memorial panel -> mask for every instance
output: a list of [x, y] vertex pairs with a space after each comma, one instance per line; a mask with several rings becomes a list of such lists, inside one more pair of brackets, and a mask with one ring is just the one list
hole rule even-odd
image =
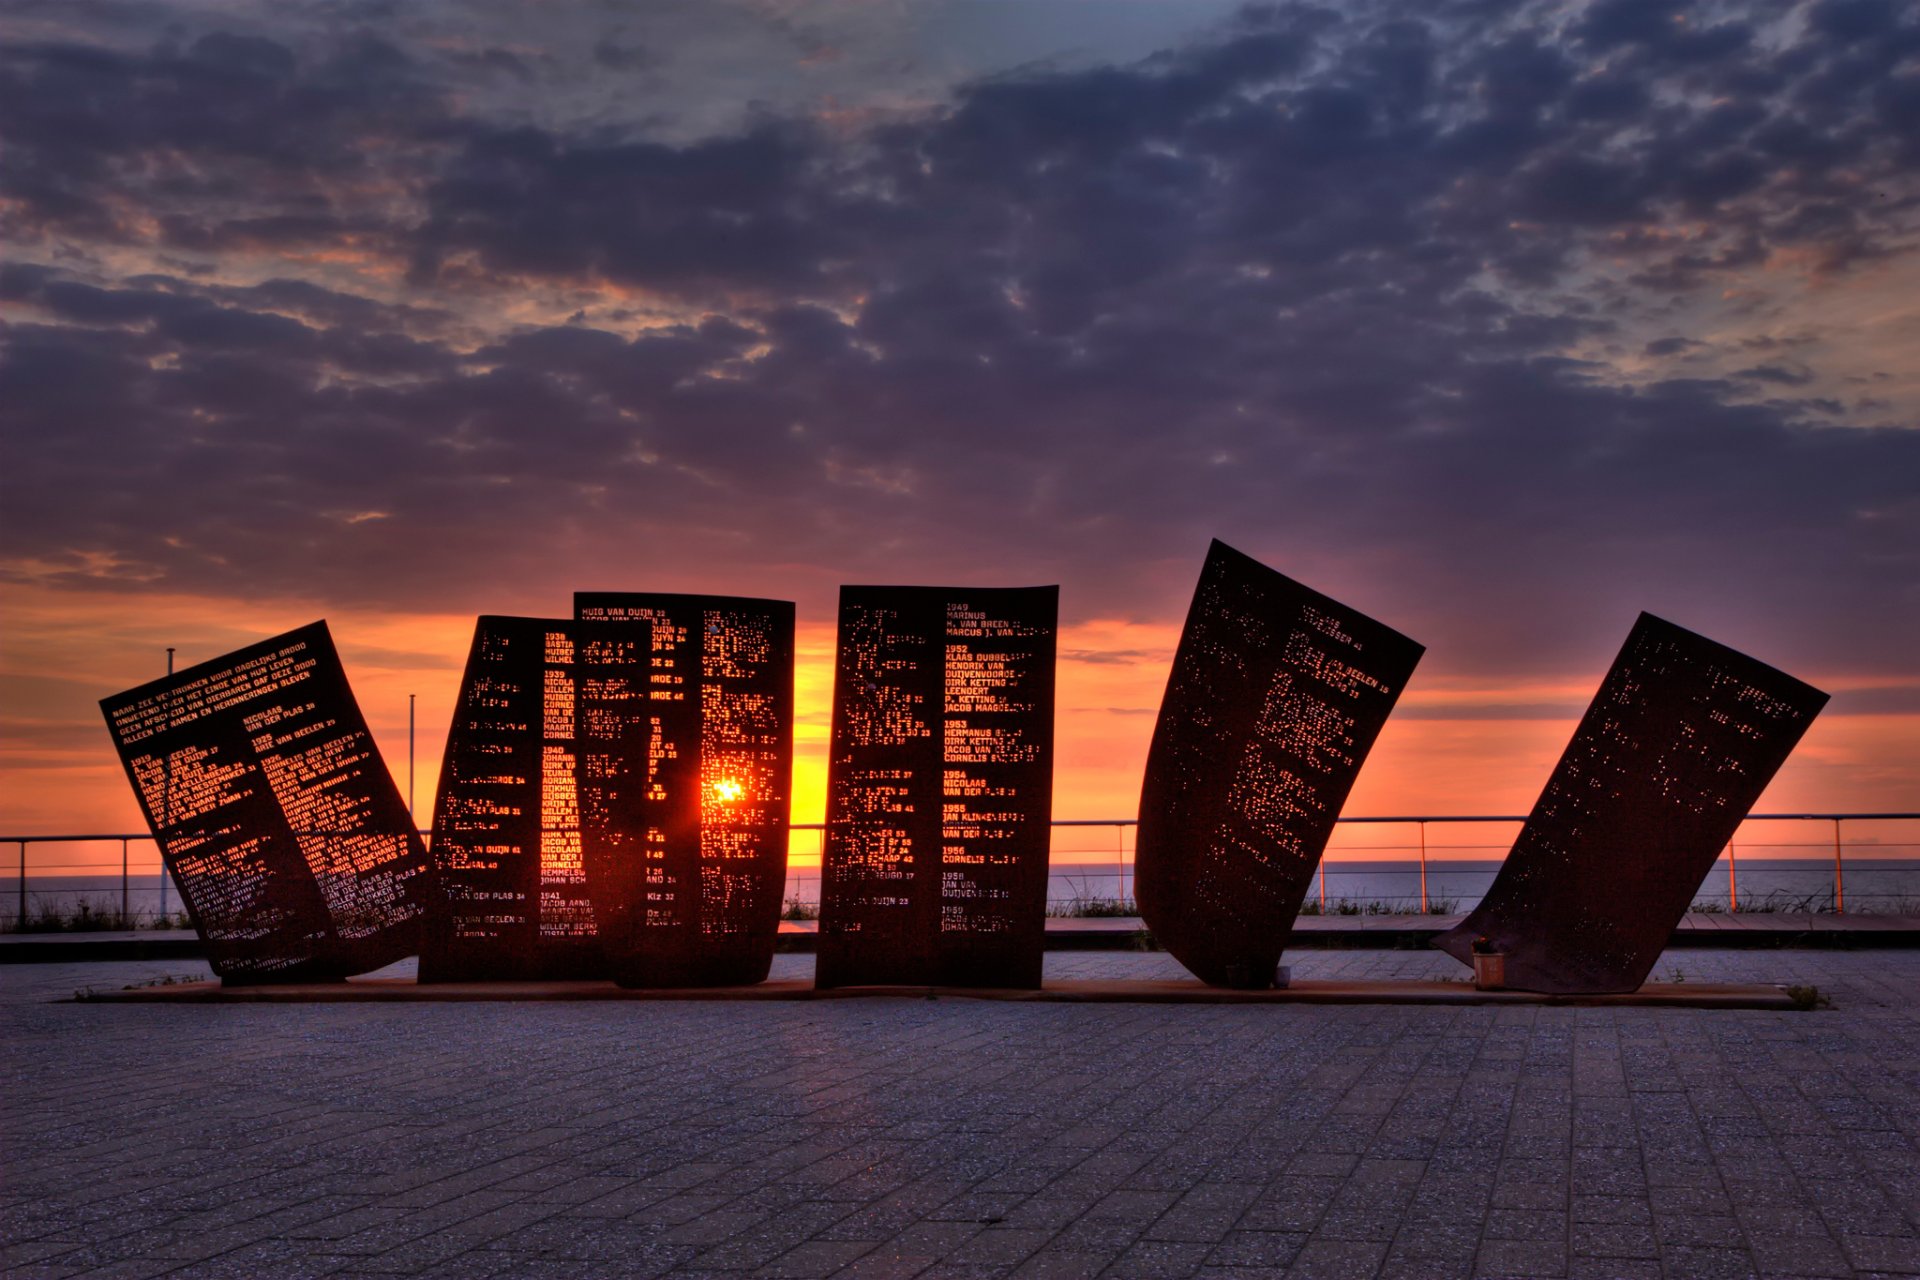
[[1057, 588], [844, 587], [841, 592], [816, 980], [818, 987], [883, 984], [1037, 988], [1041, 981], [1051, 804]]
[[1641, 614], [1485, 897], [1461, 925], [1437, 938], [1434, 944], [1470, 966], [1475, 940], [1503, 955], [1506, 987], [1564, 995], [1629, 992], [1640, 988], [1723, 848], [1820, 709], [1828, 695], [1762, 663], [1651, 615]]
[[588, 886], [609, 970], [617, 982], [630, 987], [697, 987], [756, 983], [770, 971], [784, 895], [792, 764], [794, 607], [790, 602], [671, 594], [581, 593], [574, 596], [582, 838]]
[[1355, 776], [1422, 653], [1424, 646], [1216, 541], [1211, 545], [1180, 641], [1150, 748], [1143, 786], [1136, 849], [1136, 894], [1139, 911], [1155, 939], [1195, 975], [1216, 987], [1271, 987], [1288, 936]]
[[478, 619], [445, 750], [433, 820], [431, 854], [438, 885], [422, 929], [421, 982], [578, 979], [605, 974], [585, 879], [578, 811], [572, 623], [564, 620], [485, 616]]
[[420, 918], [431, 888], [426, 852], [361, 715], [324, 622], [318, 622], [101, 701], [115, 746], [215, 973], [226, 983], [330, 980], [384, 966], [418, 951]]

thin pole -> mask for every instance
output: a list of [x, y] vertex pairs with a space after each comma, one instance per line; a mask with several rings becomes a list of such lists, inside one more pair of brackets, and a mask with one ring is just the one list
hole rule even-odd
[[1418, 823], [1419, 837], [1420, 875], [1420, 914], [1427, 914], [1429, 909], [1427, 879], [1425, 825], [1424, 819]]
[[1319, 865], [1319, 901], [1322, 914], [1326, 911], [1327, 904], [1326, 887], [1326, 870], [1324, 853]]
[[410, 819], [414, 819], [415, 802], [415, 694], [409, 693], [408, 769], [408, 810]]
[[[163, 814], [162, 833], [156, 836], [155, 844], [160, 863], [160, 924], [165, 925], [167, 914], [167, 888], [170, 877], [170, 871], [165, 861], [163, 840], [164, 834], [170, 827], [171, 817], [171, 744], [169, 743], [163, 754], [165, 774], [163, 785]], [[175, 647], [169, 646], [167, 650], [167, 675], [170, 679], [174, 673]], [[169, 710], [171, 710], [173, 692], [169, 690]], [[172, 728], [171, 717], [169, 713], [168, 728]]]
[[1836, 913], [1845, 914], [1841, 829], [1841, 818], [1833, 818], [1835, 873], [1835, 891]]
[[1738, 913], [1737, 882], [1737, 851], [1733, 842], [1729, 841], [1727, 851], [1729, 866], [1729, 904], [1731, 913]]
[[127, 920], [130, 912], [128, 839], [124, 837], [120, 841], [122, 848], [122, 895], [121, 918], [123, 925]]
[[18, 841], [19, 869], [18, 880], [18, 928], [24, 932], [27, 921], [26, 856], [27, 841], [22, 839]]

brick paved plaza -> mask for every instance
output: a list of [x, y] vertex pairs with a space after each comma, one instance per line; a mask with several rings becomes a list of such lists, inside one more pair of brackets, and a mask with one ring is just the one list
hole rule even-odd
[[[0, 1224], [6, 1276], [868, 1277], [1761, 1276], [1920, 1275], [1920, 952], [1670, 951], [1656, 978], [1817, 983], [1838, 1007], [1818, 1014], [1632, 1009], [1041, 1005], [916, 998], [789, 1004], [678, 1003], [166, 1006], [48, 1003], [77, 989], [206, 972], [197, 962], [13, 965], [0, 969], [0, 1070], [5, 1073]], [[1433, 952], [1335, 951], [1292, 954], [1299, 977], [1426, 978], [1463, 971]], [[1050, 977], [1169, 977], [1178, 967], [1160, 954], [1050, 954]], [[805, 976], [812, 957], [780, 956], [776, 975]]]

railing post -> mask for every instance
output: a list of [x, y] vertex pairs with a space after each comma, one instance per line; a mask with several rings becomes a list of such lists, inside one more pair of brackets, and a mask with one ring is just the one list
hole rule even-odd
[[1419, 839], [1420, 906], [1420, 914], [1425, 915], [1429, 910], [1426, 856], [1425, 821], [1421, 819], [1418, 823]]
[[1727, 853], [1729, 865], [1729, 905], [1730, 913], [1738, 913], [1737, 883], [1737, 852], [1734, 842], [1730, 840], [1727, 847]]
[[1327, 911], [1326, 874], [1325, 855], [1324, 850], [1318, 867], [1319, 877], [1319, 902], [1322, 915]]
[[158, 845], [156, 841], [156, 853], [159, 858], [159, 922], [163, 926], [167, 923], [168, 913], [167, 897], [170, 874], [164, 862], [164, 856], [160, 855]]
[[26, 854], [27, 842], [24, 838], [18, 841], [18, 919], [17, 928], [24, 932], [27, 924]]
[[1836, 914], [1845, 914], [1841, 824], [1841, 819], [1836, 816], [1833, 820], [1834, 839], [1835, 880], [1834, 884], [1835, 894]]
[[122, 853], [122, 882], [121, 921], [123, 925], [128, 921], [130, 913], [129, 870], [128, 838], [122, 837], [121, 841]]

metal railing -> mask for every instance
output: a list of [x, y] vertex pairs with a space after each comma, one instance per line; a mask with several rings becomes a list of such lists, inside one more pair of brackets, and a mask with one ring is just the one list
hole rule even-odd
[[[1498, 862], [1512, 841], [1455, 842], [1430, 837], [1429, 827], [1521, 824], [1525, 815], [1395, 815], [1340, 818], [1327, 856], [1320, 861], [1309, 909], [1343, 913], [1397, 906], [1419, 913], [1467, 906], [1463, 900], [1430, 890], [1430, 874], [1461, 878], [1462, 855], [1478, 853], [1489, 856], [1465, 861]], [[1753, 813], [1722, 854], [1727, 876], [1723, 910], [1777, 910], [1781, 892], [1758, 898], [1740, 889], [1742, 857], [1748, 864], [1748, 879], [1773, 873], [1764, 864], [1786, 859], [1831, 861], [1831, 882], [1816, 893], [1803, 892], [1807, 871], [1798, 871], [1802, 884], [1786, 900], [1797, 909], [1846, 913], [1850, 849], [1855, 876], [1873, 873], [1872, 861], [1920, 861], [1920, 829], [1905, 832], [1900, 840], [1850, 838], [1846, 824], [1889, 823], [1920, 823], [1920, 812], [1872, 813]], [[31, 888], [31, 881], [60, 877], [118, 880], [119, 919], [130, 928], [137, 919], [168, 918], [171, 886], [150, 833], [0, 835], [0, 847], [15, 846], [14, 927], [24, 929], [32, 923], [31, 905], [102, 890]], [[1070, 897], [1050, 899], [1050, 908], [1131, 903], [1134, 819], [1054, 819], [1050, 877], [1074, 887]], [[804, 873], [808, 862], [817, 868], [824, 839], [824, 823], [791, 823], [787, 896], [790, 902], [817, 902], [819, 876]], [[1395, 862], [1417, 877], [1417, 891], [1401, 895], [1374, 895], [1364, 902], [1330, 891], [1330, 878], [1380, 876], [1379, 862]], [[117, 845], [117, 858], [37, 864], [28, 855], [44, 846]], [[1913, 881], [1909, 892], [1855, 895], [1858, 899], [1900, 902], [1903, 909], [1920, 909], [1920, 870], [1901, 869]], [[1801, 838], [1753, 839], [1749, 824], [1813, 824], [1818, 830], [1786, 833]], [[1407, 837], [1392, 844], [1364, 843], [1354, 834], [1383, 827], [1413, 827]], [[157, 881], [158, 911], [136, 909], [134, 893], [153, 894], [151, 886], [134, 887], [135, 877]], [[1073, 867], [1112, 866], [1111, 873], [1075, 873]], [[1391, 859], [1354, 859], [1346, 854], [1403, 854]], [[1088, 888], [1095, 880], [1111, 884], [1112, 893], [1094, 893]], [[1106, 855], [1112, 861], [1089, 864], [1087, 855]], [[1721, 895], [1715, 890], [1706, 901], [1718, 909]], [[1341, 866], [1367, 860], [1365, 872]], [[1090, 845], [1083, 838], [1109, 832]]]

